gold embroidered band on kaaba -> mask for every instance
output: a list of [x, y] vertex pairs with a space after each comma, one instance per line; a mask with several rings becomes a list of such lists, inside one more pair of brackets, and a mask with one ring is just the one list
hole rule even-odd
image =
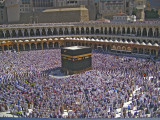
[[65, 54], [61, 54], [61, 57], [64, 59], [75, 61], [85, 59], [87, 59], [91, 57], [92, 53], [88, 53], [86, 54], [74, 56], [66, 55]]

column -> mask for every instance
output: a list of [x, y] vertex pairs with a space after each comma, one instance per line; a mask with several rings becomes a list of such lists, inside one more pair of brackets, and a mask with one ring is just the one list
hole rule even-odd
[[15, 29], [16, 35], [16, 37], [19, 37], [18, 33], [18, 29]]
[[41, 37], [42, 35], [42, 29], [41, 28], [39, 29], [40, 35]]
[[6, 30], [1, 31], [3, 32], [4, 36], [5, 39], [6, 35]]
[[156, 50], [156, 57], [158, 57], [158, 50]]
[[147, 30], [147, 38], [149, 33], [149, 28], [145, 29]]
[[68, 28], [69, 36], [71, 33], [71, 28]]
[[141, 28], [141, 37], [143, 33], [143, 28]]
[[135, 28], [136, 35], [137, 37], [137, 30], [139, 29]]
[[30, 38], [30, 29], [27, 29], [28, 35]]
[[54, 47], [54, 41], [53, 43], [53, 49]]
[[25, 44], [23, 44], [23, 49], [25, 52]]
[[49, 43], [47, 41], [47, 49], [49, 49]]
[[41, 48], [43, 51], [43, 42], [41, 42]]
[[21, 29], [22, 33], [23, 38], [24, 36], [24, 29]]
[[19, 52], [19, 44], [17, 44], [17, 52]]
[[29, 47], [31, 51], [31, 43], [29, 43]]
[[4, 52], [4, 45], [2, 45], [2, 52]]
[[154, 35], [155, 31], [155, 28], [152, 28], [153, 32], [153, 37], [155, 37], [155, 33]]
[[37, 49], [37, 43], [35, 43], [36, 51]]
[[10, 37], [12, 37], [12, 30], [9, 30]]
[[120, 30], [122, 36], [122, 26], [120, 29]]

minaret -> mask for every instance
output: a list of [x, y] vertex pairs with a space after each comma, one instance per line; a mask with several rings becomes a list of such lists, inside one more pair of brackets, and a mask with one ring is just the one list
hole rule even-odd
[[138, 20], [139, 19], [140, 21], [144, 21], [145, 19], [145, 15], [144, 10], [146, 6], [146, 0], [135, 0], [135, 1], [137, 12], [136, 16]]

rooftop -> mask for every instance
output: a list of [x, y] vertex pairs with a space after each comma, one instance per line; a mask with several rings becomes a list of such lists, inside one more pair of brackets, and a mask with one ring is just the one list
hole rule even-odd
[[89, 47], [79, 46], [72, 46], [70, 47], [65, 47], [62, 49], [74, 50], [82, 49], [86, 48], [90, 48]]

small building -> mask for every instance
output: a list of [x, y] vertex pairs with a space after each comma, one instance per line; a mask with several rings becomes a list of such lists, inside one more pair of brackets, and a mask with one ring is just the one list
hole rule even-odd
[[73, 74], [78, 73], [91, 69], [91, 64], [92, 66], [91, 61], [92, 61], [91, 58], [92, 52], [91, 54], [92, 49], [90, 47], [78, 46], [73, 46], [71, 47], [66, 47], [62, 48], [61, 53], [62, 67], [62, 71], [66, 74], [68, 75], [69, 73], [70, 75]]
[[129, 16], [126, 14], [121, 12], [117, 14], [118, 15], [113, 16], [113, 22], [136, 22], [136, 16], [134, 15]]

